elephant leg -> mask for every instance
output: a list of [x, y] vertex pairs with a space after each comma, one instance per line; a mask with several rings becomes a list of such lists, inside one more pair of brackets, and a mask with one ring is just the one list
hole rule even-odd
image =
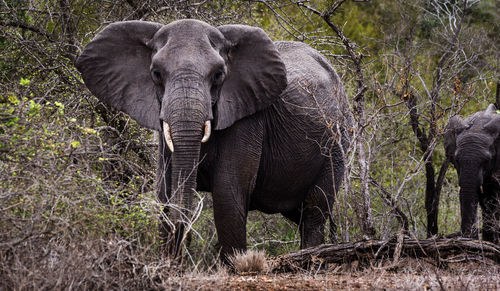
[[[221, 258], [226, 264], [228, 261], [228, 257], [238, 251], [246, 251], [246, 232], [247, 210], [245, 206], [238, 202], [236, 206], [235, 201], [226, 198], [225, 195], [221, 195], [222, 189], [218, 189], [217, 192], [213, 191], [214, 199], [214, 217], [220, 248]], [[238, 196], [242, 195], [234, 191], [231, 195]]]
[[[250, 194], [253, 189], [255, 179], [251, 177], [241, 177], [236, 168], [230, 167], [227, 171], [216, 170], [217, 176], [214, 181], [213, 186], [213, 203], [215, 224], [218, 236], [219, 244], [221, 248], [221, 257], [223, 261], [227, 263], [227, 258], [237, 251], [246, 251], [246, 225]], [[237, 172], [238, 177], [234, 176]]]
[[483, 220], [483, 225], [482, 236], [483, 240], [488, 241], [495, 243], [499, 243], [500, 221], [500, 204], [497, 197], [490, 191], [486, 192], [485, 195], [481, 198], [480, 205], [482, 210]]
[[227, 263], [227, 258], [236, 251], [242, 251], [246, 250], [246, 225], [247, 217], [250, 201], [250, 196], [254, 189], [260, 162], [262, 144], [262, 129], [249, 118], [243, 122], [239, 122], [237, 127], [226, 133], [224, 137], [218, 139], [217, 146], [218, 153], [216, 161], [212, 168], [211, 181], [215, 224], [221, 249], [221, 257], [223, 261]]
[[[328, 168], [324, 170], [317, 183], [310, 189], [302, 206], [302, 212], [300, 225], [301, 239], [301, 248], [306, 248], [319, 245], [324, 243], [324, 230], [327, 218], [332, 219], [331, 213], [335, 197], [335, 189], [340, 185], [335, 182], [336, 180], [332, 174], [333, 173], [328, 166]], [[331, 220], [331, 226], [336, 227]]]

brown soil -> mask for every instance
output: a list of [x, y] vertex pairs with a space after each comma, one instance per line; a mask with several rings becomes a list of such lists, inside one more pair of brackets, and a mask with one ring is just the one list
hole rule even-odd
[[320, 274], [274, 274], [243, 276], [239, 275], [198, 275], [191, 274], [187, 276], [172, 278], [165, 288], [179, 290], [288, 290], [500, 290], [500, 274], [496, 271], [490, 271], [486, 274], [482, 272], [477, 273], [472, 270], [454, 274], [442, 271], [437, 272], [431, 271], [427, 272], [407, 272], [403, 270], [392, 272], [372, 269], [368, 271], [348, 273], [350, 272], [332, 273], [324, 272]]

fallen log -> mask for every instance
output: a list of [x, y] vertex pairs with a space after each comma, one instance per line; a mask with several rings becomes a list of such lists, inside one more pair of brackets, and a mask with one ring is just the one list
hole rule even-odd
[[392, 259], [395, 264], [403, 257], [422, 258], [429, 258], [435, 261], [439, 265], [456, 262], [471, 261], [485, 261], [489, 260], [495, 263], [500, 263], [500, 246], [488, 242], [464, 238], [442, 238], [418, 240], [412, 239], [406, 239], [401, 236], [388, 240], [369, 240], [335, 245], [329, 244], [322, 245], [279, 256], [272, 261], [273, 271], [278, 272], [292, 272], [314, 268], [321, 268], [331, 264], [342, 264], [356, 261], [361, 262], [369, 262], [374, 263], [381, 260]]

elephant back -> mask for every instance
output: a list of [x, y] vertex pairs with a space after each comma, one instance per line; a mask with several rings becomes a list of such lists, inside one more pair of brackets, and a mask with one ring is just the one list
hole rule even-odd
[[295, 115], [301, 116], [303, 120], [314, 122], [317, 128], [339, 130], [342, 135], [342, 144], [346, 150], [351, 138], [351, 129], [354, 124], [344, 87], [338, 75], [332, 66], [325, 57], [316, 50], [304, 43], [287, 41], [280, 41], [275, 44], [285, 65], [287, 72], [288, 85], [280, 97], [287, 110]]

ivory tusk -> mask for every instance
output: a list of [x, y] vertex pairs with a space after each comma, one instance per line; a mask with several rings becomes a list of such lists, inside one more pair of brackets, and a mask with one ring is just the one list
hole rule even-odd
[[168, 124], [169, 123], [163, 122], [163, 130], [165, 141], [167, 145], [171, 152], [174, 152], [174, 147], [170, 132], [170, 128]]
[[211, 124], [210, 120], [207, 120], [205, 123], [204, 135], [201, 141], [203, 143], [207, 142], [209, 140], [211, 133]]

